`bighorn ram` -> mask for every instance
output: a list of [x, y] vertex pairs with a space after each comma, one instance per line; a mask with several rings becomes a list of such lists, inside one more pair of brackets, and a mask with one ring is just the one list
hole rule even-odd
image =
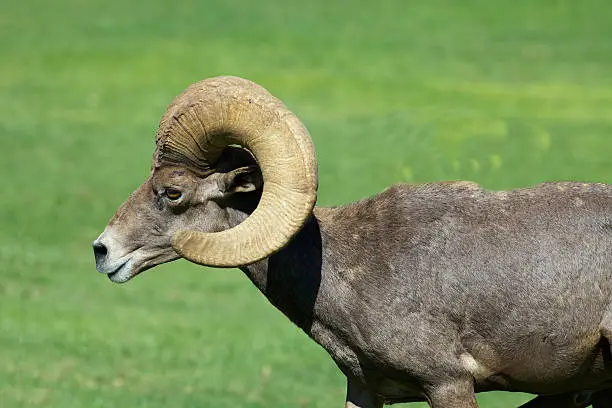
[[276, 307], [326, 350], [348, 379], [346, 407], [377, 408], [385, 403], [427, 401], [434, 408], [477, 408], [474, 393], [492, 390], [521, 391], [540, 395], [527, 406], [581, 406], [612, 407], [606, 388], [612, 388], [612, 186], [606, 184], [552, 183], [506, 192], [491, 192], [466, 182], [396, 185], [375, 196], [347, 206], [316, 209], [317, 167], [313, 145], [305, 126], [279, 101], [255, 83], [235, 77], [218, 77], [191, 85], [171, 103], [160, 122], [150, 177], [126, 200], [94, 243], [97, 270], [116, 282], [125, 282], [149, 268], [181, 257], [201, 265], [240, 268]]

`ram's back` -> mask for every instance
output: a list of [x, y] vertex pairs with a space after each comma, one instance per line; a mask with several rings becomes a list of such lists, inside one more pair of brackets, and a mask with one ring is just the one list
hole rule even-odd
[[342, 207], [328, 209], [316, 208], [315, 215], [320, 221], [323, 234], [328, 245], [334, 249], [335, 261], [348, 268], [358, 264], [360, 269], [371, 266], [373, 274], [380, 274], [373, 269], [385, 271], [384, 264], [410, 272], [448, 267], [457, 270], [474, 272], [510, 268], [517, 271], [528, 265], [534, 266], [568, 251], [582, 258], [604, 252], [610, 253], [612, 242], [612, 185], [592, 183], [546, 183], [530, 188], [507, 191], [487, 191], [470, 182], [449, 182], [414, 185], [398, 184], [373, 197]]

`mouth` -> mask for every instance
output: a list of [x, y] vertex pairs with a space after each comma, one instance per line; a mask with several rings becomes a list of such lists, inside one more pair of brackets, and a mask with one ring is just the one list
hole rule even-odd
[[154, 267], [156, 265], [142, 265], [135, 270], [133, 263], [131, 258], [122, 264], [117, 267], [114, 271], [107, 274], [108, 278], [114, 283], [124, 283], [140, 274], [145, 271]]
[[170, 256], [170, 254], [164, 253], [144, 260], [139, 256], [135, 256], [131, 254], [118, 261], [114, 265], [104, 266], [97, 265], [97, 269], [98, 271], [107, 275], [108, 279], [114, 283], [124, 283], [132, 279], [143, 272], [163, 263], [169, 262], [179, 258], [176, 256]]
[[123, 283], [130, 279], [132, 275], [127, 267], [131, 259], [128, 259], [117, 267], [114, 271], [107, 273], [108, 279], [115, 283]]

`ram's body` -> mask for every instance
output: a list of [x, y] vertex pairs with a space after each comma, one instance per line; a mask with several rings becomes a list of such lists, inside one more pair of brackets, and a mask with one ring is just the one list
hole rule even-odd
[[570, 183], [552, 183], [513, 192], [488, 192], [468, 183], [395, 186], [376, 196], [346, 207], [314, 210], [314, 216], [284, 250], [262, 262], [243, 269], [268, 298], [330, 353], [344, 373], [367, 382], [389, 401], [402, 401], [422, 398], [422, 382], [439, 382], [443, 376], [468, 370], [474, 378], [476, 390], [517, 390], [536, 393], [556, 393], [571, 390], [600, 388], [612, 380], [612, 369], [604, 367], [604, 355], [609, 352], [599, 331], [612, 301], [612, 187], [605, 185]]
[[344, 207], [316, 209], [317, 167], [309, 134], [298, 119], [264, 89], [240, 78], [222, 77], [195, 83], [173, 101], [161, 120], [151, 175], [123, 204], [94, 244], [97, 269], [115, 282], [123, 282], [156, 265], [183, 257], [199, 264], [224, 267], [239, 266], [272, 303], [327, 350], [348, 378], [347, 407], [378, 408], [384, 403], [427, 400], [433, 408], [476, 408], [474, 391], [509, 390], [553, 395], [536, 399], [529, 407], [585, 406], [593, 400], [595, 408], [612, 408], [612, 356], [609, 342], [612, 337], [612, 185], [589, 183], [552, 183], [510, 192], [490, 192], [466, 182], [395, 186], [374, 197]]

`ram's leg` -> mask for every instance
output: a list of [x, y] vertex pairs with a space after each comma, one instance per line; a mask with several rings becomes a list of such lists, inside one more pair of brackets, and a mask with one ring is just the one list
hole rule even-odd
[[475, 397], [472, 378], [465, 378], [467, 379], [458, 380], [451, 382], [434, 386], [429, 390], [427, 392], [427, 397], [431, 408], [478, 408]]
[[612, 408], [612, 389], [607, 389], [609, 390], [604, 390], [598, 391], [593, 394], [592, 400], [593, 404], [592, 403], [593, 408]]
[[381, 398], [366, 387], [354, 380], [348, 379], [347, 385], [346, 408], [382, 408], [384, 404], [382, 398]]
[[[609, 363], [612, 358], [612, 304], [608, 306], [608, 307], [603, 316], [600, 326], [600, 333], [602, 337], [602, 350], [604, 358], [604, 363]], [[607, 389], [594, 392], [593, 397], [593, 408], [612, 408], [612, 389]]]
[[582, 391], [584, 392], [569, 393], [565, 394], [553, 395], [539, 396], [518, 407], [520, 408], [583, 408], [588, 407], [591, 403], [591, 399], [592, 393], [588, 391]]
[[612, 358], [612, 304], [607, 306], [607, 308], [603, 315], [599, 328], [602, 339], [602, 345], [604, 345], [604, 357]]

